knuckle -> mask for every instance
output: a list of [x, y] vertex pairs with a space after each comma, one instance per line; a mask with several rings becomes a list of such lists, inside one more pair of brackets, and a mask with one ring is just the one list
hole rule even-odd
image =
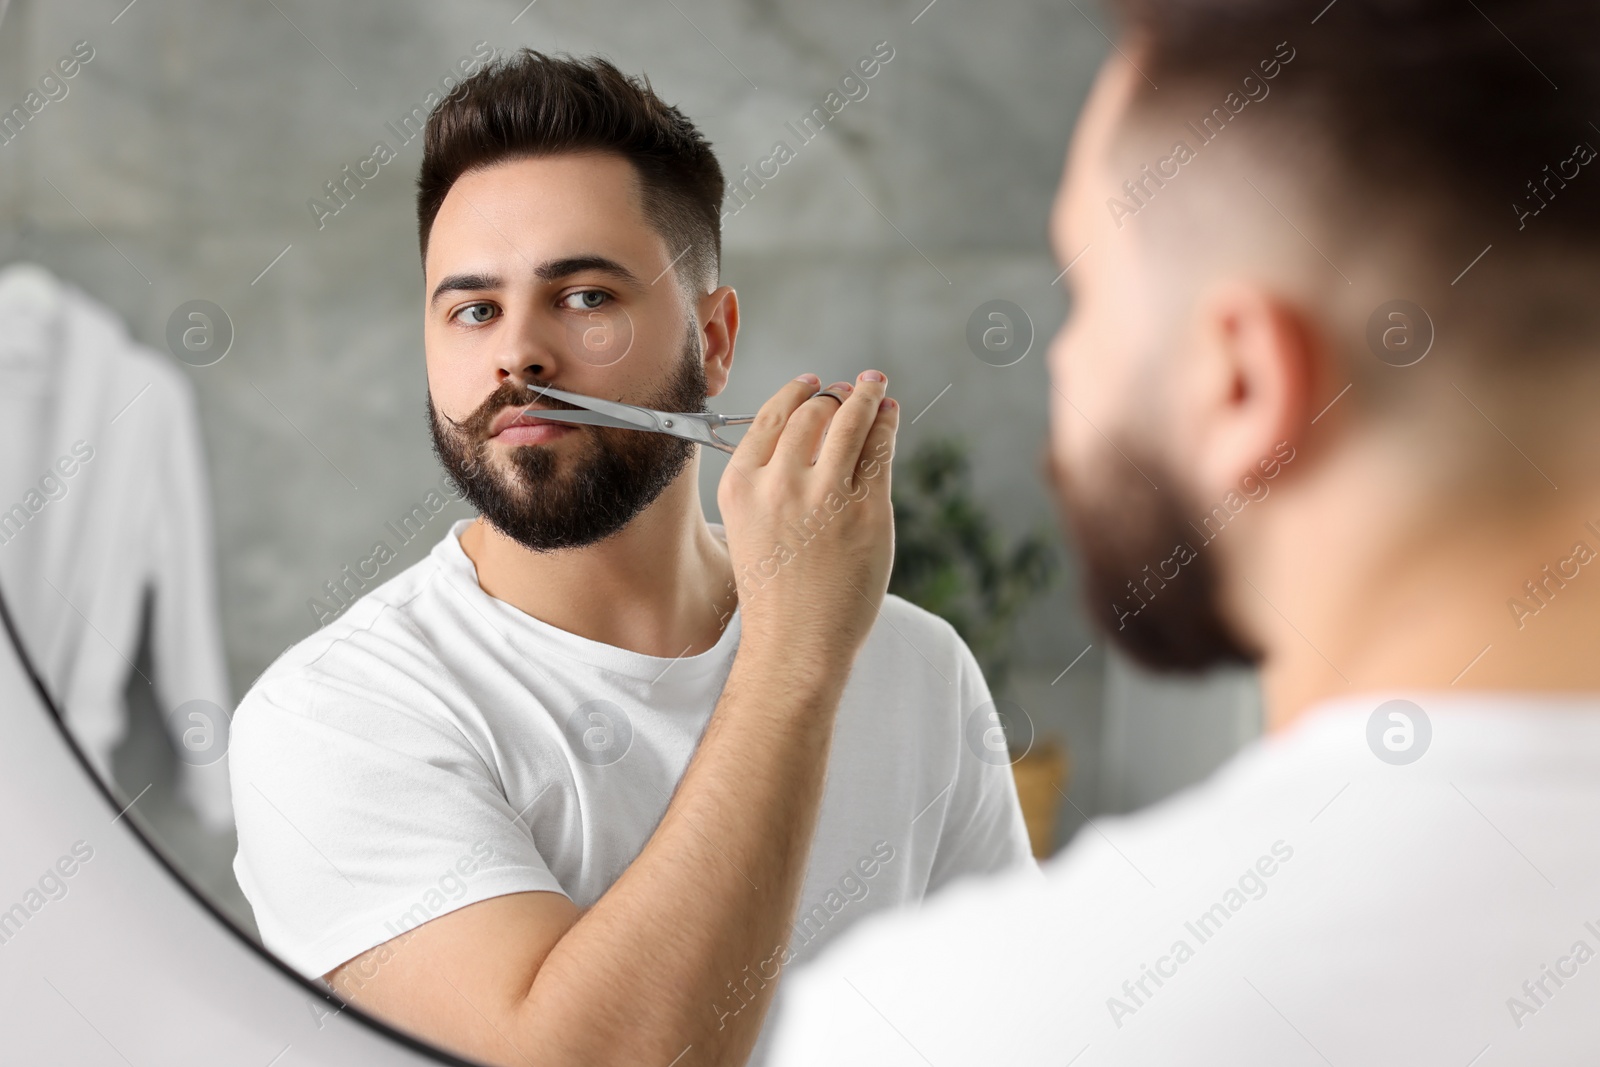
[[841, 427], [852, 431], [861, 427], [867, 420], [868, 416], [862, 405], [856, 404], [847, 404], [834, 416], [833, 423], [834, 427]]
[[819, 423], [825, 423], [830, 413], [820, 405], [809, 402], [800, 406], [790, 418], [788, 423], [792, 427], [798, 427], [803, 431], [813, 430]]

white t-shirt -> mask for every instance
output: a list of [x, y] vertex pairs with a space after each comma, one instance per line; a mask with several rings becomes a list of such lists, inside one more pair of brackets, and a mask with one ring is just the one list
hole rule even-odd
[[[1341, 699], [1313, 709], [1284, 732], [1252, 745], [1205, 783], [1132, 817], [1099, 819], [1045, 866], [1045, 879], [1001, 878], [963, 884], [915, 911], [860, 924], [821, 957], [785, 976], [768, 1030], [773, 1067], [959, 1065], [1401, 1065], [1596, 1064], [1600, 1055], [1600, 695], [1413, 693]], [[1432, 734], [1416, 761], [1394, 766], [1375, 753], [1407, 750], [1406, 723], [1373, 713], [1389, 699], [1405, 697], [1423, 709]], [[1424, 735], [1417, 716], [1410, 715], [1412, 752]]]
[[[240, 703], [232, 725], [230, 761], [240, 847], [233, 867], [268, 948], [312, 978], [438, 915], [498, 895], [534, 889], [563, 893], [582, 908], [594, 903], [636, 857], [657, 825], [718, 700], [737, 648], [740, 618], [736, 611], [714, 649], [677, 660], [640, 654], [564, 632], [484, 593], [458, 537], [471, 520], [460, 520], [424, 560], [367, 594], [337, 619], [285, 652], [263, 673]], [[991, 697], [970, 651], [947, 622], [889, 595], [844, 688], [793, 947], [801, 960], [866, 914], [913, 900], [963, 875], [1022, 865], [1037, 875], [1008, 765], [980, 758], [965, 733]]]

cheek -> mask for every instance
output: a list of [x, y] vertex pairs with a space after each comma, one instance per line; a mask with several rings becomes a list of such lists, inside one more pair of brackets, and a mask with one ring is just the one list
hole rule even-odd
[[1070, 369], [1071, 347], [1068, 328], [1064, 328], [1053, 340], [1049, 352], [1051, 387], [1049, 395], [1050, 415], [1050, 440], [1052, 450], [1060, 461], [1069, 462], [1075, 452], [1073, 433], [1076, 424], [1082, 421], [1068, 400], [1075, 376]]
[[1083, 457], [1094, 453], [1100, 445], [1102, 432], [1115, 437], [1115, 429], [1126, 421], [1119, 370], [1126, 366], [1126, 355], [1116, 347], [1122, 340], [1117, 331], [1102, 328], [1101, 320], [1086, 310], [1076, 311], [1052, 342], [1049, 354], [1052, 383], [1051, 398], [1051, 442], [1058, 457], [1070, 467], [1078, 467]]
[[424, 330], [425, 369], [429, 393], [436, 410], [459, 420], [482, 404], [499, 383], [495, 370], [496, 364], [487, 353], [475, 349], [447, 331], [429, 324]]
[[445, 365], [444, 360], [429, 359], [427, 369], [427, 385], [432, 404], [437, 412], [457, 420], [463, 419], [488, 394], [483, 390], [472, 391], [460, 368]]
[[[636, 330], [633, 316], [620, 305], [608, 304], [596, 309], [568, 311], [560, 317], [564, 343], [563, 352], [571, 362], [597, 369], [617, 367], [635, 351]], [[645, 342], [640, 342], [639, 348], [649, 347]]]

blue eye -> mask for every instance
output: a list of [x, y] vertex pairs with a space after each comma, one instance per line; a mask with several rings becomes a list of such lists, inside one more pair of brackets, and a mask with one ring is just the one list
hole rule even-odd
[[464, 306], [455, 313], [455, 317], [470, 324], [481, 324], [488, 321], [493, 317], [495, 310], [494, 305], [480, 302]]
[[600, 290], [583, 290], [568, 294], [561, 302], [562, 306], [575, 310], [583, 310], [590, 311], [598, 309], [610, 300], [610, 295]]

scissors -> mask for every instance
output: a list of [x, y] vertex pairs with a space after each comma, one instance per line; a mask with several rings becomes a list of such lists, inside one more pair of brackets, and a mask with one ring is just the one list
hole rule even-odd
[[[668, 434], [712, 447], [729, 454], [735, 451], [738, 443], [724, 439], [716, 431], [722, 427], [751, 424], [757, 415], [725, 415], [709, 412], [663, 412], [638, 406], [560, 390], [528, 382], [527, 388], [538, 398], [547, 397], [575, 405], [585, 410], [537, 410], [537, 418], [559, 423], [612, 427]], [[819, 390], [820, 394], [827, 395], [843, 403], [843, 399], [826, 390]]]

